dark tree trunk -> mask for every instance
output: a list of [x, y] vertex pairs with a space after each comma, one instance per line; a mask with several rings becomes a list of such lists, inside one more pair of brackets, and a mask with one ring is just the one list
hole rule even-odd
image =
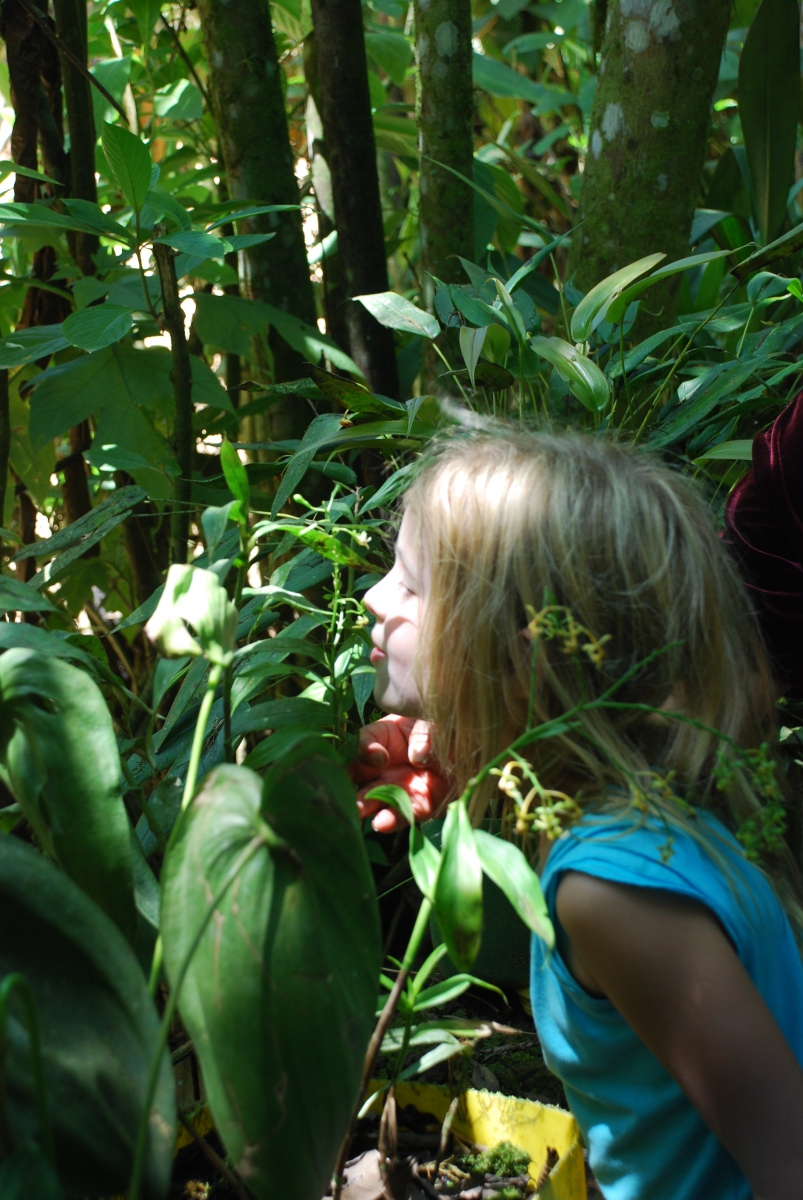
[[[574, 237], [567, 266], [584, 292], [612, 272], [648, 254], [664, 250], [670, 261], [688, 253], [688, 240], [704, 157], [710, 109], [731, 8], [731, 0], [685, 0], [684, 5], [633, 6], [610, 0], [580, 201], [581, 226]], [[681, 279], [678, 275], [649, 291], [649, 312], [659, 314], [657, 328], [671, 323]], [[652, 324], [648, 313], [638, 319], [641, 333], [649, 332]]]
[[[315, 35], [311, 32], [304, 42], [304, 71], [307, 94], [305, 117], [308, 157], [318, 213], [318, 232], [321, 241], [334, 232], [336, 226], [331, 174], [324, 135]], [[350, 353], [349, 333], [345, 315], [347, 298], [343, 284], [342, 271], [339, 254], [335, 252], [324, 257], [321, 262], [325, 316], [328, 334], [345, 352]]]
[[[361, 0], [312, 0], [323, 126], [331, 178], [338, 239], [338, 250], [347, 297], [388, 290], [387, 263], [368, 80]], [[372, 390], [394, 397], [399, 394], [393, 333], [375, 320], [360, 304], [350, 302], [344, 306], [351, 356], [363, 372]]]
[[174, 394], [174, 427], [173, 446], [179, 468], [174, 487], [174, 500], [171, 524], [171, 563], [186, 563], [192, 493], [192, 471], [195, 443], [192, 422], [193, 413], [191, 365], [184, 327], [184, 315], [181, 307], [175, 267], [175, 252], [166, 246], [154, 243], [153, 250], [160, 279], [163, 307], [162, 322], [171, 339], [172, 366], [170, 376]]
[[[88, 80], [65, 55], [60, 55], [70, 139], [69, 166], [69, 190], [71, 196], [93, 202], [97, 200], [95, 173], [95, 149], [96, 135], [90, 85]], [[82, 63], [87, 63], [87, 16], [85, 0], [54, 0], [57, 31], [62, 40]], [[98, 250], [99, 240], [91, 234], [74, 233], [74, 256], [77, 264], [84, 275], [94, 274], [95, 266], [92, 257]]]
[[463, 282], [465, 278], [458, 256], [473, 259], [473, 192], [470, 186], [437, 164], [442, 163], [471, 180], [473, 168], [473, 136], [472, 29], [470, 0], [415, 0], [415, 32], [418, 67], [418, 119], [421, 156], [420, 181], [420, 216], [424, 295], [427, 306], [431, 308], [434, 289], [429, 274], [447, 282]]
[[[260, 203], [298, 205], [299, 200], [283, 94], [268, 4], [254, 0], [199, 0], [198, 6], [208, 55], [209, 86], [231, 198]], [[245, 252], [246, 286], [251, 295], [295, 315], [312, 325], [317, 321], [314, 298], [306, 257], [300, 210], [259, 216], [240, 223], [242, 232], [277, 234], [272, 240]], [[274, 376], [277, 381], [297, 379], [304, 373], [302, 359], [271, 329], [270, 345], [274, 361]], [[295, 409], [285, 414], [287, 428], [278, 436], [292, 436], [303, 431], [309, 419], [309, 408], [297, 401]]]

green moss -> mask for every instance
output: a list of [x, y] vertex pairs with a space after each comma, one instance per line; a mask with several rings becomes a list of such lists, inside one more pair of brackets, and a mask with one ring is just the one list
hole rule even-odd
[[[531, 1160], [526, 1152], [506, 1141], [489, 1150], [462, 1158], [457, 1162], [461, 1169], [473, 1173], [500, 1176], [516, 1176], [526, 1174]], [[511, 1195], [518, 1195], [514, 1188]]]

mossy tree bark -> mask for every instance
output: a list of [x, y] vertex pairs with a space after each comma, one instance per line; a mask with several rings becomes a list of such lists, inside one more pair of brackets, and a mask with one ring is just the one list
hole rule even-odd
[[[299, 198], [268, 0], [199, 0], [198, 8], [206, 44], [209, 66], [209, 85], [231, 199], [270, 204], [298, 205]], [[300, 210], [253, 217], [239, 223], [241, 233], [276, 233], [274, 239], [244, 252], [246, 289], [252, 295], [315, 325], [316, 311], [306, 256]], [[298, 379], [304, 372], [301, 358], [271, 329], [270, 344], [276, 381]], [[274, 431], [277, 436], [298, 436], [309, 422], [309, 407], [289, 397], [291, 406], [284, 411]]]
[[472, 29], [470, 0], [414, 0], [416, 50], [418, 65], [418, 122], [421, 159], [420, 176], [420, 220], [422, 255], [424, 299], [430, 309], [434, 290], [429, 273], [446, 282], [463, 282], [465, 277], [457, 255], [473, 259], [473, 192], [470, 186], [437, 164], [442, 163], [471, 180], [473, 167], [473, 136]]
[[[338, 249], [347, 297], [388, 290], [387, 262], [368, 79], [361, 0], [312, 0], [321, 109], [338, 236]], [[393, 397], [399, 392], [393, 333], [375, 320], [362, 306], [349, 300], [344, 309], [351, 355], [374, 390]]]
[[[583, 292], [617, 269], [650, 253], [665, 251], [670, 261], [688, 253], [688, 239], [703, 165], [710, 109], [731, 8], [731, 0], [609, 0], [580, 204], [580, 226], [573, 239], [567, 267]], [[680, 280], [678, 275], [649, 291], [648, 310], [638, 320], [644, 333], [653, 321], [657, 328], [672, 321]]]

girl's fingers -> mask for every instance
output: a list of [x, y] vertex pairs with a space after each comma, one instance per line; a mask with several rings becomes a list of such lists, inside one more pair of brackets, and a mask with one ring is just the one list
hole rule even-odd
[[424, 765], [429, 758], [431, 751], [431, 735], [429, 722], [422, 720], [416, 720], [411, 729], [408, 742], [408, 757], [411, 764]]

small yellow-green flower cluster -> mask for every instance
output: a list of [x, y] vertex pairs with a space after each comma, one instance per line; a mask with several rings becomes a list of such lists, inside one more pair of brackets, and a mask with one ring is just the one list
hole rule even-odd
[[[515, 833], [524, 834], [532, 831], [543, 832], [552, 842], [561, 835], [566, 825], [582, 816], [582, 810], [575, 800], [563, 792], [544, 788], [529, 763], [519, 758], [509, 760], [501, 770], [494, 768], [490, 773], [499, 777], [498, 789], [513, 802], [516, 813]], [[526, 794], [522, 794], [522, 786], [526, 781], [530, 786]]]
[[[587, 655], [594, 666], [600, 669], [606, 655], [605, 644], [612, 639], [610, 633], [599, 638], [575, 620], [571, 610], [567, 606], [549, 605], [536, 613], [533, 606], [526, 606], [527, 615], [531, 618], [527, 626], [527, 634], [535, 642], [541, 639], [548, 641], [558, 640], [563, 653], [570, 657], [574, 657], [581, 651]], [[581, 645], [581, 637], [586, 639]]]

